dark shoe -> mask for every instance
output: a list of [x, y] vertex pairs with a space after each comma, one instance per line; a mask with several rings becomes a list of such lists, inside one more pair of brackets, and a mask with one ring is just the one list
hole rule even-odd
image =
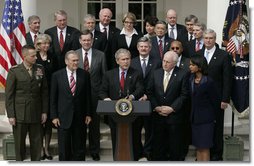
[[151, 161], [152, 160], [151, 155], [151, 153], [145, 153], [144, 156], [148, 161]]
[[54, 158], [50, 155], [45, 155], [47, 154], [44, 155], [46, 159], [51, 160]]
[[95, 161], [99, 161], [100, 159], [100, 158], [99, 154], [91, 154], [92, 159]]
[[46, 155], [44, 154], [45, 155], [41, 156], [40, 160], [45, 160], [46, 159]]
[[223, 161], [223, 158], [218, 156], [214, 156], [210, 158], [210, 161]]

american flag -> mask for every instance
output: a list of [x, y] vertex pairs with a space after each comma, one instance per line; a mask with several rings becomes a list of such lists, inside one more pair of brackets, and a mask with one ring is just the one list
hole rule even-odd
[[23, 16], [21, 6], [21, 0], [5, 0], [5, 2], [3, 14], [2, 21], [0, 29], [0, 81], [3, 86], [5, 86], [7, 76], [9, 68], [14, 65], [19, 64], [23, 61], [23, 56], [22, 58], [21, 50], [22, 46], [26, 44], [25, 35], [26, 31], [25, 29]]

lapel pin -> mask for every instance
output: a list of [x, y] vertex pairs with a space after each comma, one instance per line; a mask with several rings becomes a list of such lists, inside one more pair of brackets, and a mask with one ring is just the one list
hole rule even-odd
[[176, 74], [173, 75], [176, 76]]
[[216, 57], [213, 58], [216, 59]]
[[70, 36], [69, 32], [67, 35]]

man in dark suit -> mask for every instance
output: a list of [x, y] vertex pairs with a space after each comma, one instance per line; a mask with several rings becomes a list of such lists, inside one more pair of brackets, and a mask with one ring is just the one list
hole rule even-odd
[[91, 122], [90, 111], [91, 107], [90, 106], [91, 101], [90, 80], [89, 73], [82, 69], [78, 68], [79, 60], [79, 55], [75, 51], [71, 50], [66, 53], [65, 58], [65, 62], [67, 67], [56, 72], [52, 76], [50, 103], [50, 117], [52, 118], [52, 122], [57, 129], [58, 135], [59, 161], [81, 161], [85, 160], [85, 125], [87, 125]]
[[182, 160], [183, 148], [183, 125], [185, 120], [183, 107], [186, 102], [188, 95], [188, 80], [186, 76], [186, 72], [176, 66], [178, 55], [173, 51], [169, 51], [165, 53], [163, 60], [162, 68], [155, 70], [149, 83], [147, 92], [148, 98], [151, 102], [152, 107], [153, 111], [153, 126], [152, 149], [152, 160], [157, 161], [164, 161], [168, 160], [173, 161], [178, 161]]
[[51, 46], [49, 51], [53, 54], [52, 55], [56, 56], [58, 61], [58, 69], [61, 69], [65, 67], [66, 66], [65, 61], [65, 54], [70, 50], [75, 50], [79, 48], [79, 41], [80, 31], [77, 29], [73, 27], [67, 25], [67, 13], [63, 10], [58, 10], [54, 15], [54, 20], [56, 24], [57, 25], [53, 27], [46, 30], [45, 31], [44, 33], [50, 35], [52, 39], [52, 41]]
[[6, 87], [5, 92], [6, 98], [5, 102], [7, 113], [9, 119], [9, 123], [12, 125], [15, 145], [15, 153], [17, 161], [23, 161], [26, 156], [26, 146], [25, 139], [26, 141], [27, 132], [29, 134], [30, 146], [31, 161], [40, 161], [41, 156], [42, 144], [42, 137], [41, 124], [45, 123], [47, 118], [48, 102], [48, 91], [46, 79], [44, 71], [43, 66], [36, 64], [36, 51], [34, 47], [29, 45], [22, 46], [22, 54], [25, 60], [21, 64], [14, 66], [9, 70], [6, 82]]
[[177, 23], [177, 14], [175, 10], [173, 9], [169, 9], [167, 12], [166, 16], [166, 20], [168, 25], [167, 26], [168, 30], [166, 31], [168, 32], [167, 35], [170, 39], [171, 38], [175, 40], [178, 40], [182, 42], [181, 38], [182, 39], [183, 37], [182, 36], [186, 28], [184, 27], [186, 26]]
[[107, 43], [107, 38], [106, 34], [103, 33], [95, 29], [96, 20], [94, 15], [90, 14], [87, 14], [84, 18], [84, 22], [83, 24], [85, 29], [87, 29], [91, 31], [93, 35], [93, 45], [92, 47], [101, 51], [105, 52], [105, 50]]
[[39, 33], [40, 35], [39, 29], [40, 31], [40, 20], [39, 16], [33, 15], [31, 16], [29, 16], [28, 21], [28, 25], [30, 30], [27, 34], [26, 32], [26, 42], [29, 46], [30, 45], [34, 46], [34, 42], [38, 35]]
[[[151, 46], [151, 42], [149, 38], [147, 37], [141, 37], [138, 41], [137, 46], [138, 52], [139, 50], [139, 56], [131, 60], [131, 67], [135, 69], [140, 72], [140, 73], [143, 77], [144, 87], [145, 90], [146, 88], [148, 83], [151, 78], [151, 76], [155, 69], [157, 69], [161, 67], [161, 61], [151, 56], [150, 57]], [[152, 120], [150, 115], [147, 116], [143, 116], [137, 117], [137, 118], [134, 122], [133, 127], [137, 128], [138, 139], [134, 140], [132, 140], [137, 142], [138, 147], [133, 147], [135, 148], [134, 152], [138, 153], [133, 155], [137, 157], [136, 158], [146, 157], [148, 159], [146, 160], [151, 160], [151, 149], [152, 129]], [[145, 130], [145, 138], [144, 147], [142, 144], [141, 133], [143, 126]], [[147, 97], [145, 93], [139, 100], [147, 100]]]
[[[156, 34], [156, 36], [151, 37], [152, 48], [150, 54], [152, 56], [162, 61], [163, 57], [164, 54], [169, 50], [171, 42], [175, 39], [172, 39], [170, 38], [166, 35], [167, 31], [167, 24], [163, 21], [157, 21], [156, 25], [155, 26], [154, 30]], [[160, 42], [162, 46], [161, 52], [160, 49]]]
[[188, 42], [187, 43], [187, 47], [188, 57], [192, 57], [195, 54], [200, 50], [204, 48], [203, 32], [206, 30], [206, 25], [202, 23], [197, 22], [197, 23], [194, 24], [193, 28], [193, 32], [195, 39]]
[[229, 54], [223, 50], [219, 49], [216, 45], [216, 33], [214, 30], [208, 29], [204, 31], [204, 41], [205, 49], [202, 50], [197, 53], [204, 56], [205, 56], [207, 60], [208, 64], [208, 76], [209, 76], [214, 80], [215, 84], [217, 87], [220, 95], [219, 97], [221, 101], [221, 109], [220, 111], [216, 111], [216, 118], [214, 138], [214, 144], [213, 148], [210, 149], [210, 160], [215, 161], [223, 160], [222, 156], [223, 154], [223, 141], [224, 119], [224, 111], [227, 107], [230, 101], [230, 97], [232, 84], [232, 76], [233, 78], [232, 71], [231, 60]]
[[[88, 30], [85, 30], [81, 32], [80, 41], [81, 46], [82, 44], [82, 48], [75, 51], [79, 54], [80, 59], [79, 63], [79, 67], [83, 69], [88, 71], [90, 73], [91, 87], [91, 101], [92, 99], [91, 112], [92, 120], [88, 127], [89, 127], [88, 140], [89, 138], [89, 147], [90, 155], [92, 156], [93, 160], [97, 161], [100, 160], [99, 151], [100, 153], [100, 117], [96, 112], [96, 110], [99, 98], [99, 92], [102, 81], [102, 78], [107, 69], [105, 57], [104, 53], [96, 49], [92, 48], [93, 41], [93, 37], [92, 33]], [[88, 65], [85, 64], [87, 64], [86, 59], [86, 57], [88, 61]]]
[[[190, 120], [191, 105], [191, 101], [190, 97], [188, 97], [186, 103], [183, 108], [185, 110], [184, 113], [185, 114], [184, 119], [184, 129], [183, 133], [184, 137], [184, 142], [183, 147], [184, 145], [183, 152], [183, 159], [184, 161], [189, 149], [189, 145], [191, 144], [191, 126], [189, 118]], [[189, 69], [190, 59], [185, 56], [184, 56], [182, 43], [181, 42], [176, 40], [171, 43], [170, 51], [171, 50], [177, 53], [178, 57], [178, 61], [176, 65], [178, 67], [184, 70], [189, 74], [190, 74]]]
[[110, 9], [108, 8], [104, 8], [100, 10], [99, 15], [99, 21], [100, 21], [97, 25], [96, 23], [95, 30], [96, 30], [106, 34], [107, 38], [107, 44], [105, 50], [106, 50], [105, 52], [107, 64], [108, 69], [112, 69], [115, 59], [112, 63], [112, 51], [111, 49], [113, 40], [112, 39], [115, 33], [120, 33], [120, 29], [110, 24], [112, 16], [112, 13]]
[[[126, 98], [130, 100], [137, 100], [141, 97], [143, 96], [143, 82], [142, 77], [139, 72], [134, 69], [130, 67], [131, 60], [131, 56], [130, 52], [126, 49], [119, 49], [115, 54], [116, 63], [120, 66], [119, 67], [106, 72], [103, 78], [103, 79], [99, 96], [103, 100], [117, 100], [122, 98]], [[113, 150], [113, 155], [115, 152], [116, 142], [116, 124], [113, 120], [112, 117], [109, 117], [109, 126], [110, 126]], [[135, 128], [133, 126], [132, 134], [133, 132], [133, 140], [137, 139]], [[139, 145], [136, 145], [134, 141], [133, 143], [133, 147], [137, 147]], [[134, 160], [139, 160], [136, 158], [134, 158]]]

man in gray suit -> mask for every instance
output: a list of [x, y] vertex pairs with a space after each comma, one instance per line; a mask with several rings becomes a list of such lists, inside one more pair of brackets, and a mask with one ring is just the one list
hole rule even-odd
[[42, 65], [36, 64], [36, 52], [34, 47], [29, 45], [22, 46], [22, 54], [24, 58], [23, 63], [12, 67], [9, 71], [6, 82], [6, 87], [5, 91], [6, 99], [6, 105], [7, 115], [9, 119], [9, 123], [12, 125], [15, 145], [15, 152], [17, 161], [22, 161], [26, 158], [25, 145], [25, 141], [27, 133], [29, 134], [31, 161], [40, 161], [41, 155], [41, 145], [42, 139], [41, 124], [45, 123], [47, 118], [48, 102], [48, 89], [45, 75], [44, 70]]
[[88, 30], [84, 30], [81, 34], [79, 40], [80, 44], [83, 47], [75, 51], [80, 55], [79, 67], [82, 68], [90, 73], [91, 84], [92, 108], [91, 113], [92, 111], [92, 121], [89, 125], [89, 131], [88, 135], [89, 141], [89, 150], [93, 160], [97, 161], [100, 160], [99, 152], [100, 150], [100, 118], [98, 114], [97, 116], [96, 109], [99, 98], [98, 96], [101, 83], [102, 83], [102, 78], [107, 69], [107, 67], [104, 53], [96, 49], [92, 48], [93, 42], [93, 33]]

